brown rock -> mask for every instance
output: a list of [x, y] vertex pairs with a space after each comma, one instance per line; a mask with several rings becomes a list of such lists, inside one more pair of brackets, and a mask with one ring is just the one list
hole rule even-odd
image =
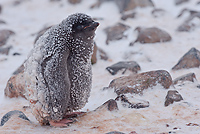
[[121, 20], [122, 19], [123, 20], [127, 20], [129, 18], [135, 18], [136, 13], [134, 12], [130, 12], [132, 13], [128, 13], [122, 14]]
[[177, 31], [182, 32], [187, 32], [193, 30], [195, 27], [195, 25], [191, 23], [184, 23], [180, 25], [177, 29]]
[[97, 47], [96, 42], [94, 45], [93, 52], [91, 60], [91, 63], [94, 64], [96, 63], [98, 58], [96, 57], [100, 57], [100, 59], [104, 60], [108, 60], [108, 56], [107, 55], [101, 48]]
[[127, 94], [123, 95], [121, 95], [116, 98], [116, 100], [119, 100], [124, 103], [122, 105], [125, 107], [132, 108], [136, 108], [137, 109], [149, 107], [149, 102], [147, 101], [137, 99], [132, 96], [128, 95], [130, 96], [128, 98]]
[[11, 35], [14, 35], [14, 32], [10, 30], [0, 30], [0, 47], [6, 44], [7, 41]]
[[105, 31], [107, 35], [106, 44], [109, 44], [109, 42], [115, 40], [119, 40], [125, 37], [125, 38], [128, 36], [124, 35], [124, 32], [130, 28], [130, 27], [126, 25], [121, 23], [117, 23], [117, 24], [111, 27], [106, 28], [104, 31]]
[[3, 54], [8, 55], [10, 50], [12, 47], [13, 46], [7, 46], [9, 47], [1, 48], [0, 49], [0, 54]]
[[109, 1], [114, 1], [116, 5], [117, 5], [120, 12], [121, 13], [128, 11], [133, 10], [138, 7], [154, 7], [154, 5], [152, 1], [150, 0], [97, 0], [99, 1], [90, 7], [93, 8], [98, 7], [103, 3]]
[[112, 111], [118, 110], [118, 106], [116, 101], [112, 99], [109, 100], [95, 110], [95, 111], [98, 110], [106, 108], [107, 110]]
[[173, 84], [177, 84], [179, 82], [189, 81], [194, 82], [194, 79], [196, 79], [196, 77], [194, 73], [190, 73], [179, 77], [174, 80], [173, 79]]
[[175, 0], [175, 5], [179, 5], [185, 3], [190, 1], [188, 0]]
[[158, 70], [156, 71], [145, 72], [143, 73], [133, 75], [120, 77], [115, 79], [110, 82], [109, 88], [114, 88], [115, 91], [118, 95], [123, 94], [129, 93], [142, 94], [144, 89], [146, 89], [155, 86], [159, 83], [160, 84], [166, 89], [167, 89], [171, 86], [172, 82], [172, 80], [171, 76], [167, 71], [163, 70]]
[[170, 41], [172, 39], [170, 35], [166, 32], [158, 28], [154, 27], [148, 28], [144, 28], [138, 27], [134, 30], [137, 30], [139, 33], [137, 38], [134, 42], [130, 43], [130, 46], [133, 46], [135, 42], [139, 42], [143, 44], [148, 43], [166, 42]]
[[120, 70], [124, 69], [124, 70], [122, 74], [124, 74], [126, 70], [129, 70], [135, 73], [137, 73], [140, 69], [141, 71], [141, 69], [138, 63], [134, 61], [121, 61], [123, 62], [119, 62], [115, 64], [113, 64], [113, 65], [106, 68], [107, 71], [108, 69], [109, 73], [112, 73], [110, 74], [114, 75]]
[[68, 0], [69, 3], [73, 4], [77, 4], [81, 2], [81, 0]]
[[177, 102], [183, 100], [182, 96], [177, 92], [179, 91], [173, 90], [169, 90], [165, 99], [165, 106], [167, 106], [174, 103], [175, 102]]
[[200, 66], [200, 53], [197, 49], [193, 47], [193, 48], [190, 49], [178, 62], [172, 69], [173, 70], [177, 70], [185, 68], [187, 68], [185, 69], [198, 67]]
[[10, 97], [10, 98], [17, 97], [21, 96], [21, 97], [25, 98], [25, 92], [26, 94], [25, 87], [25, 82], [23, 74], [25, 72], [22, 72], [18, 74], [11, 77], [8, 81], [5, 89], [4, 90], [5, 96]]

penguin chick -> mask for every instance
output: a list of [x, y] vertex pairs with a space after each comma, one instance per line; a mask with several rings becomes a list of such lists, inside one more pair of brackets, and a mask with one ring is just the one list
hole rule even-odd
[[26, 99], [30, 102], [30, 106], [34, 115], [41, 125], [45, 125], [49, 124], [55, 126], [66, 126], [69, 120], [65, 122], [66, 119], [64, 119], [67, 115], [75, 110], [81, 109], [88, 101], [90, 93], [92, 80], [91, 59], [93, 48], [94, 43], [93, 39], [95, 35], [95, 31], [99, 24], [98, 22], [94, 22], [91, 17], [85, 14], [80, 13], [76, 13], [69, 16], [59, 24], [52, 27], [43, 34], [37, 41], [34, 46], [34, 47], [25, 63], [24, 64], [25, 68], [24, 72], [26, 84], [27, 91], [26, 92]]

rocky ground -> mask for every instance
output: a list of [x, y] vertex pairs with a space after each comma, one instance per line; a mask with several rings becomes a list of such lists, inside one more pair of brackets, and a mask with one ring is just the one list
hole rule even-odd
[[[24, 112], [31, 122], [24, 120], [15, 115], [2, 126], [0, 128], [0, 133], [95, 133], [120, 134], [124, 133], [133, 134], [166, 134], [170, 133], [185, 134], [196, 134], [200, 133], [200, 83], [200, 72], [199, 68], [200, 64], [200, 0], [171, 0], [167, 1], [161, 0], [97, 0], [93, 1], [85, 0], [11, 0], [0, 0], [0, 110], [1, 117], [11, 110], [19, 110]], [[50, 27], [58, 23], [71, 14], [77, 12], [82, 12], [92, 16], [100, 25], [97, 30], [95, 40], [95, 46], [92, 59], [93, 79], [93, 85], [89, 101], [84, 108], [79, 111], [87, 112], [76, 118], [77, 121], [66, 128], [58, 128], [47, 126], [40, 126], [32, 114], [27, 102], [23, 95], [24, 91], [23, 75], [19, 72], [23, 71], [23, 64], [35, 41]]]

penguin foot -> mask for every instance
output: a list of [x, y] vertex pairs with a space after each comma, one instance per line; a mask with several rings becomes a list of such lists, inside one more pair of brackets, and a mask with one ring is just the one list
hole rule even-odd
[[74, 122], [73, 120], [65, 118], [66, 119], [63, 119], [59, 121], [49, 121], [50, 125], [56, 127], [68, 127], [69, 125], [70, 124]]

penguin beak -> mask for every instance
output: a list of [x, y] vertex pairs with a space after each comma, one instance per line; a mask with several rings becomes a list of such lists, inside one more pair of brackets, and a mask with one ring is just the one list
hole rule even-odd
[[93, 22], [89, 25], [84, 27], [84, 29], [86, 29], [95, 30], [99, 25], [99, 23], [97, 22]]

